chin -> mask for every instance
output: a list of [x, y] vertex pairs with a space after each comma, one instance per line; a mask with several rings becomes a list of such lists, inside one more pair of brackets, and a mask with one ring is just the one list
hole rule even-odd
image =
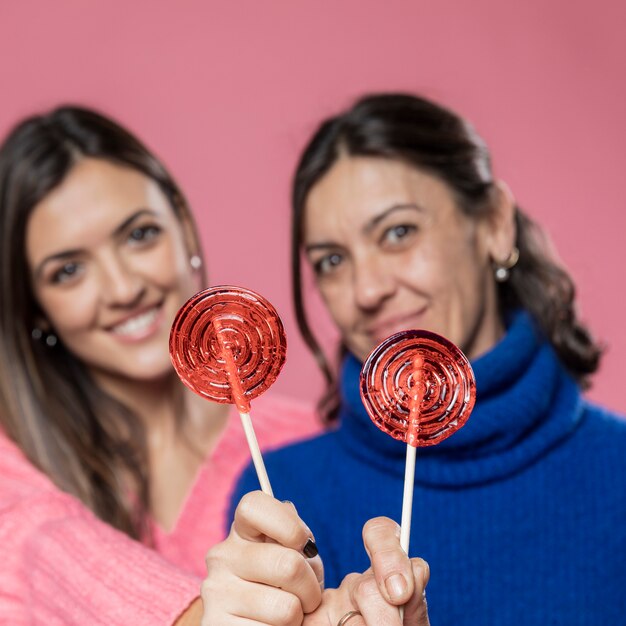
[[344, 342], [348, 349], [356, 358], [363, 363], [378, 344], [373, 343], [369, 342], [366, 343], [362, 342], [357, 343], [357, 344], [344, 340]]
[[160, 363], [153, 361], [148, 364], [142, 364], [133, 368], [134, 372], [133, 378], [147, 381], [163, 379], [174, 372], [171, 362], [168, 357], [167, 361]]
[[120, 381], [125, 380], [129, 382], [146, 383], [161, 381], [171, 375], [174, 371], [170, 361], [160, 363], [153, 360], [147, 363], [139, 362], [126, 362], [124, 368], [102, 366], [98, 369], [107, 377], [111, 377]]
[[140, 370], [120, 372], [116, 375], [120, 379], [124, 379], [130, 382], [141, 384], [148, 384], [161, 383], [169, 378], [174, 372], [173, 368], [170, 368], [166, 370], [151, 370], [153, 371]]

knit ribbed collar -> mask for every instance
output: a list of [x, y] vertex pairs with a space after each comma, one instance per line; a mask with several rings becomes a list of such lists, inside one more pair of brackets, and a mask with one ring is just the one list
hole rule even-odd
[[[476, 405], [466, 425], [456, 433], [436, 446], [417, 449], [416, 482], [424, 485], [455, 486], [478, 484], [503, 478], [519, 471], [535, 462], [572, 433], [581, 420], [583, 403], [577, 385], [562, 367], [550, 344], [543, 338], [528, 314], [519, 311], [511, 319], [506, 335], [493, 349], [472, 363], [477, 383]], [[348, 355], [343, 365], [341, 376], [342, 408], [337, 436], [348, 452], [395, 474], [403, 474], [406, 446], [382, 432], [373, 424], [362, 405], [359, 393], [359, 379], [361, 364], [354, 356]]]

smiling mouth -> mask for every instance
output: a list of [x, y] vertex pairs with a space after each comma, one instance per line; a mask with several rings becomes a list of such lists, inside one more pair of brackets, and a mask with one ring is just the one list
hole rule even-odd
[[366, 329], [367, 333], [379, 342], [385, 339], [389, 336], [401, 331], [418, 328], [415, 324], [423, 315], [427, 307], [423, 308], [405, 315], [400, 315], [372, 326]]
[[161, 305], [159, 304], [139, 314], [128, 319], [121, 323], [111, 327], [110, 331], [116, 336], [129, 339], [138, 338], [142, 338], [146, 335], [151, 333], [160, 316], [161, 309]]

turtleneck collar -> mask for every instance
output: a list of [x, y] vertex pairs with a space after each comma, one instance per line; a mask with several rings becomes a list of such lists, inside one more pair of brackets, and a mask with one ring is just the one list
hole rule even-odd
[[[472, 362], [477, 384], [477, 395], [475, 407], [466, 425], [456, 433], [436, 446], [417, 449], [416, 482], [427, 485], [454, 486], [477, 484], [503, 478], [523, 469], [547, 453], [574, 430], [582, 417], [582, 401], [577, 385], [561, 365], [549, 342], [544, 339], [527, 312], [519, 312], [512, 316], [506, 335], [492, 350]], [[361, 402], [359, 391], [360, 362], [353, 355], [348, 355], [342, 367], [341, 378], [342, 405], [337, 436], [348, 452], [391, 472], [403, 474], [406, 446], [380, 431], [369, 418]]]

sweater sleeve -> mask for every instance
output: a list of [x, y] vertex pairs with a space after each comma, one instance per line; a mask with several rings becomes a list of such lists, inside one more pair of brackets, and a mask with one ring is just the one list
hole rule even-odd
[[30, 465], [17, 449], [0, 434], [0, 551], [3, 557], [0, 572], [0, 622], [17, 625], [75, 626], [89, 624], [95, 626], [144, 626], [171, 625], [200, 593], [200, 581], [164, 561], [158, 554], [100, 521], [77, 500], [59, 490], [43, 475]]

